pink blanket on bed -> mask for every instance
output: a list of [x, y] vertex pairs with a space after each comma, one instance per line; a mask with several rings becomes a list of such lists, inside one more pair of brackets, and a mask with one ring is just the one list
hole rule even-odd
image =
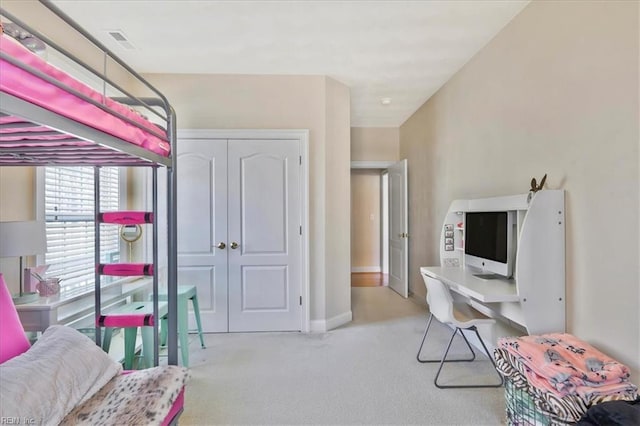
[[48, 63], [5, 35], [0, 38], [0, 51], [5, 54], [39, 71], [88, 97], [102, 104], [144, 127], [146, 131], [113, 115], [62, 89], [12, 64], [4, 59], [0, 60], [0, 90], [87, 125], [164, 156], [169, 156], [170, 146], [165, 137], [165, 131], [150, 122], [133, 110], [108, 98]]
[[545, 334], [547, 335], [503, 338], [499, 340], [499, 346], [516, 356], [526, 368], [527, 378], [531, 385], [551, 392], [561, 397], [571, 394], [576, 394], [584, 398], [594, 395], [608, 395], [621, 392], [628, 392], [630, 387], [635, 388], [628, 380], [630, 373], [628, 367], [607, 356], [590, 345], [569, 334]]

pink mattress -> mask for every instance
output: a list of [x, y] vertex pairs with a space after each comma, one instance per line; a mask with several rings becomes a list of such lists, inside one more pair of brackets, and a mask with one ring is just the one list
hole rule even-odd
[[[168, 158], [170, 151], [170, 146], [164, 130], [150, 122], [132, 109], [108, 98], [48, 63], [6, 35], [0, 37], [0, 51], [5, 54], [57, 80], [65, 85], [102, 104], [111, 110], [116, 112], [141, 125], [144, 130], [115, 116], [88, 102], [12, 64], [7, 60], [0, 58], [0, 91], [7, 93], [131, 143]], [[11, 128], [11, 133], [6, 129], [0, 135], [0, 147], [34, 147], [33, 143], [40, 144], [35, 146], [85, 146], [87, 142], [67, 137], [53, 136], [34, 136], [27, 133], [43, 132], [47, 127]], [[16, 117], [0, 117], [0, 123], [12, 122]], [[18, 136], [10, 136], [17, 131]]]

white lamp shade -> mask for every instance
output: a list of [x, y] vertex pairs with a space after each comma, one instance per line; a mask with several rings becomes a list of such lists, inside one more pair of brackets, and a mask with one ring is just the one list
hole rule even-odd
[[0, 257], [13, 257], [28, 256], [46, 253], [46, 234], [44, 221], [16, 221], [14, 222], [0, 222]]

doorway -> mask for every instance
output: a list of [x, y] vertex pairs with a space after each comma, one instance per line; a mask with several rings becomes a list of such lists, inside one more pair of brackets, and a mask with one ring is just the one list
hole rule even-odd
[[[352, 162], [351, 183], [351, 244], [352, 250], [351, 257], [352, 271], [351, 287], [371, 287], [388, 286], [405, 298], [408, 294], [407, 270], [408, 228], [406, 213], [406, 160], [397, 163], [389, 162]], [[394, 231], [398, 235], [391, 235]]]

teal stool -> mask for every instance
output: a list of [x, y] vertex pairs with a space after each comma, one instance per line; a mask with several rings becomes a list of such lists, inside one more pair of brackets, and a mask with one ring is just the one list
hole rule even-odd
[[[199, 309], [196, 286], [192, 285], [178, 285], [178, 336], [180, 344], [183, 367], [189, 367], [188, 328], [188, 301], [191, 300], [195, 316], [201, 347], [205, 348]], [[162, 339], [163, 345], [166, 341], [167, 328], [166, 323], [166, 316], [162, 320]], [[165, 289], [158, 294], [158, 301], [166, 301], [168, 297]], [[149, 297], [153, 298], [153, 294]]]
[[[153, 302], [133, 302], [121, 306], [108, 313], [107, 316], [125, 316], [153, 314]], [[154, 339], [153, 326], [141, 326], [142, 344], [142, 356], [148, 369], [154, 365]], [[128, 370], [132, 369], [135, 356], [135, 351], [137, 335], [137, 325], [130, 327], [124, 327], [125, 344], [124, 353], [125, 357], [124, 368]], [[109, 352], [113, 330], [119, 327], [105, 327], [102, 347], [105, 352]], [[168, 307], [166, 302], [160, 302], [158, 305], [158, 314], [160, 318], [166, 317]]]

